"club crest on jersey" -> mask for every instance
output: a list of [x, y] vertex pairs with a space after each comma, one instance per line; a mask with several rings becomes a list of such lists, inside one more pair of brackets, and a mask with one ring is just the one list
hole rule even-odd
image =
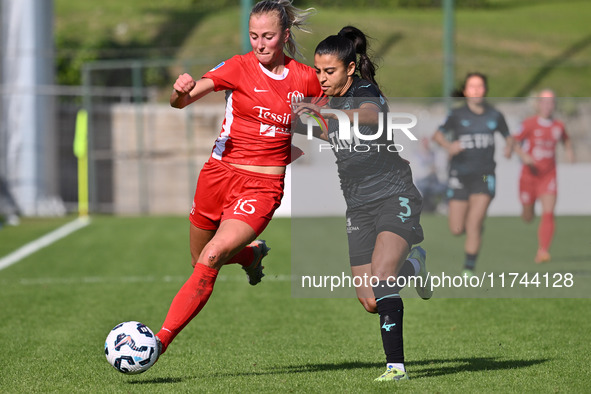
[[289, 92], [287, 96], [287, 100], [292, 103], [297, 103], [303, 101], [304, 97], [304, 94], [298, 91], [291, 91], [293, 92]]
[[216, 66], [210, 70], [210, 72], [214, 71], [221, 67], [225, 64], [225, 61], [224, 61], [220, 63]]

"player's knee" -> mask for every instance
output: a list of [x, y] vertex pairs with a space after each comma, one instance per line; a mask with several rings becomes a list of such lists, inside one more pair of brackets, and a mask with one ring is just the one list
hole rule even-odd
[[[201, 260], [198, 262], [210, 267], [218, 269], [226, 262], [228, 253], [221, 247], [214, 245], [206, 246], [201, 254]], [[195, 265], [197, 262], [195, 260]]]
[[482, 234], [483, 232], [483, 223], [481, 222], [475, 222], [473, 223], [468, 223], [465, 228], [465, 233], [478, 236]]
[[541, 217], [542, 221], [553, 221], [554, 219], [554, 212], [552, 211], [548, 211], [546, 212], [542, 212]]
[[462, 235], [465, 233], [465, 229], [464, 226], [449, 226], [450, 232], [453, 234], [451, 235], [458, 236]]
[[530, 212], [523, 212], [521, 216], [523, 221], [527, 223], [530, 223], [533, 219], [534, 215], [529, 213]]
[[358, 298], [360, 302], [368, 313], [377, 313], [377, 306], [375, 298]]

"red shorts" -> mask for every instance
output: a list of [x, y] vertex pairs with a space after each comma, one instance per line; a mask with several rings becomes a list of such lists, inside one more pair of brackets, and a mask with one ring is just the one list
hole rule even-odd
[[552, 171], [545, 174], [537, 176], [526, 173], [522, 173], [520, 179], [520, 200], [523, 205], [529, 205], [534, 204], [537, 199], [542, 195], [546, 194], [551, 195], [557, 195], [556, 171]]
[[216, 230], [222, 220], [233, 219], [240, 220], [250, 225], [258, 236], [263, 231], [270, 221], [274, 212], [279, 206], [283, 197], [284, 181], [284, 175], [264, 174], [237, 168], [220, 160], [210, 158], [200, 171], [190, 216], [191, 223], [197, 227], [206, 230]]

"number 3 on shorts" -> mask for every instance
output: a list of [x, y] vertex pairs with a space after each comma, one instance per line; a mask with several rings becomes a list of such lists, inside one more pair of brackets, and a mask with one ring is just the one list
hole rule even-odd
[[410, 216], [411, 214], [411, 209], [409, 205], [408, 206], [409, 200], [410, 199], [403, 197], [399, 197], [400, 205], [402, 208], [406, 208], [406, 212], [402, 212], [398, 215], [397, 215], [401, 220], [403, 224]]

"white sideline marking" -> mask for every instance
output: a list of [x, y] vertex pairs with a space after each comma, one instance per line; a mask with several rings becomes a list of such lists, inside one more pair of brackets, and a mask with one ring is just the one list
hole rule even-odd
[[0, 259], [0, 270], [8, 267], [18, 262], [24, 258], [57, 241], [82, 228], [86, 226], [90, 223], [90, 219], [87, 217], [80, 217], [73, 221], [66, 224], [34, 241], [27, 244], [6, 256]]

